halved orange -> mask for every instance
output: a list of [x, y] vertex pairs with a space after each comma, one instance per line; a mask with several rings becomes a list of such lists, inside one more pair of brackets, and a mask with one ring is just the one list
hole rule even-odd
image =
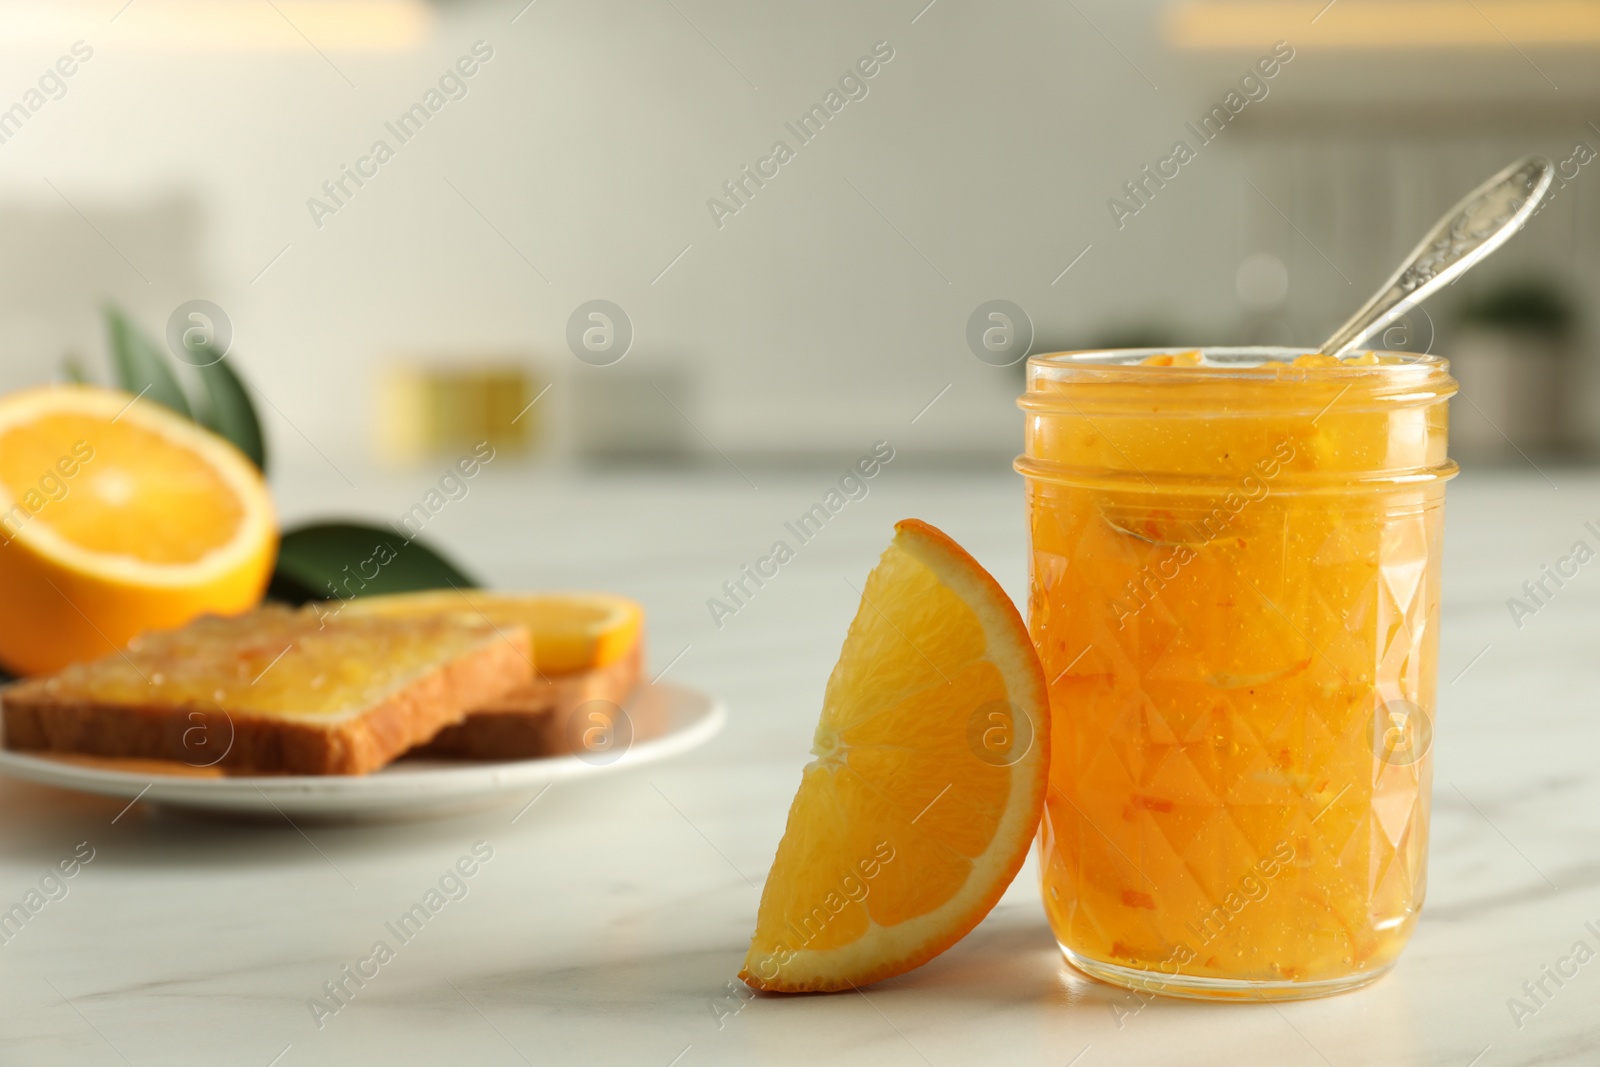
[[73, 385], [29, 389], [0, 399], [0, 664], [18, 673], [43, 673], [117, 650], [146, 630], [174, 628], [204, 613], [233, 614], [253, 606], [263, 594], [276, 553], [277, 535], [271, 501], [262, 477], [246, 457], [225, 440], [157, 404], [119, 391]]
[[951, 538], [924, 522], [908, 518], [896, 525], [896, 535], [872, 572], [827, 688], [813, 749], [762, 895], [753, 941], [739, 977], [758, 989], [789, 992], [843, 990], [888, 978], [921, 965], [956, 943], [991, 910], [1023, 864], [1038, 824], [1047, 785], [1049, 726], [1045, 680], [1029, 635], [1014, 605], [991, 576]]
[[525, 593], [446, 589], [351, 599], [340, 608], [341, 613], [398, 616], [457, 614], [475, 619], [484, 618], [497, 624], [526, 625], [532, 634], [534, 666], [543, 674], [560, 674], [606, 667], [628, 656], [640, 639], [644, 614], [640, 604], [615, 594], [590, 592]]

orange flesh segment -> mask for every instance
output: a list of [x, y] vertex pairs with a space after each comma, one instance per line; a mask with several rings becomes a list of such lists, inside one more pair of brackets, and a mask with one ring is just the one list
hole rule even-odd
[[[787, 991], [845, 989], [909, 970], [949, 947], [981, 920], [1022, 865], [1042, 802], [1048, 731], [1039, 666], [1013, 605], [971, 558], [933, 528], [909, 519], [867, 580], [861, 604], [825, 693], [811, 764], [806, 767], [762, 898], [755, 935], [741, 978], [760, 988]], [[1005, 709], [1005, 722], [1026, 719], [995, 759], [974, 748], [974, 720], [985, 726], [989, 708]]]
[[[236, 495], [209, 462], [184, 447], [130, 421], [115, 421], [58, 411], [0, 432], [0, 479], [14, 500], [23, 501], [33, 492], [44, 503], [31, 520], [52, 526], [65, 540], [98, 554], [124, 556], [155, 564], [191, 563], [233, 539], [244, 514]], [[80, 442], [89, 443], [94, 455], [70, 478], [60, 478], [57, 465]]]
[[235, 614], [257, 604], [269, 579], [278, 542], [272, 503], [260, 471], [232, 444], [173, 411], [132, 394], [85, 385], [51, 385], [0, 396], [0, 604], [0, 665], [16, 674], [45, 674], [117, 651], [141, 633], [178, 627], [203, 614]]

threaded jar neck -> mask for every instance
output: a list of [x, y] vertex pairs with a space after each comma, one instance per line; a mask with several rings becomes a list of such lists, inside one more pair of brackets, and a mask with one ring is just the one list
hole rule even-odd
[[1357, 362], [1325, 362], [1307, 349], [1252, 347], [1180, 350], [1154, 349], [1066, 352], [1032, 357], [1028, 363], [1028, 389], [1018, 404], [1026, 412], [1025, 449], [1015, 466], [1027, 477], [1060, 483], [1186, 492], [1231, 483], [1271, 466], [1277, 492], [1346, 492], [1444, 480], [1458, 470], [1446, 455], [1447, 401], [1457, 388], [1445, 360], [1436, 356], [1386, 352], [1363, 353]]

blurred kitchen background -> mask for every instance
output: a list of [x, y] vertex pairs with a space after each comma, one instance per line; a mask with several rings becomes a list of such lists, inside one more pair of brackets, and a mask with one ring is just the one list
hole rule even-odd
[[[561, 470], [640, 462], [751, 468], [856, 456], [886, 438], [912, 463], [1004, 466], [1019, 446], [1021, 368], [978, 359], [968, 345], [968, 320], [986, 300], [1010, 300], [1032, 320], [1034, 351], [1139, 343], [1318, 342], [1369, 294], [1447, 206], [1516, 156], [1539, 151], [1562, 165], [1556, 198], [1508, 248], [1386, 337], [1388, 345], [1451, 355], [1466, 386], [1452, 427], [1456, 454], [1485, 464], [1583, 463], [1600, 452], [1600, 348], [1593, 297], [1600, 281], [1600, 8], [1596, 0], [1057, 0], [751, 4], [720, 0], [482, 0], [65, 0], [0, 8], [0, 317], [0, 389], [58, 378], [68, 364], [106, 380], [102, 304], [115, 301], [159, 338], [184, 301], [212, 300], [232, 324], [231, 359], [258, 392], [279, 481], [301, 472], [334, 486], [487, 438], [518, 463]], [[881, 62], [805, 144], [790, 129], [877, 45]], [[621, 361], [577, 357], [569, 340], [593, 324], [632, 336]], [[781, 140], [795, 153], [741, 205], [724, 190]], [[1233, 93], [1250, 100], [1207, 145], [1190, 131]], [[1161, 185], [1146, 179], [1182, 138], [1198, 151]], [[399, 132], [391, 128], [433, 89], [438, 107]], [[612, 302], [625, 321], [577, 316], [593, 300]], [[1239, 85], [1280, 42], [1274, 76]]]

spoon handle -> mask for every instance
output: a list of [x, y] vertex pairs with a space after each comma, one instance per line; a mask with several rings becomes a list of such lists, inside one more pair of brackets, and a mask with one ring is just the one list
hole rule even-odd
[[1530, 156], [1503, 170], [1456, 205], [1410, 254], [1386, 285], [1321, 346], [1321, 353], [1339, 357], [1474, 266], [1520, 229], [1548, 194], [1554, 179], [1554, 165], [1544, 157]]

